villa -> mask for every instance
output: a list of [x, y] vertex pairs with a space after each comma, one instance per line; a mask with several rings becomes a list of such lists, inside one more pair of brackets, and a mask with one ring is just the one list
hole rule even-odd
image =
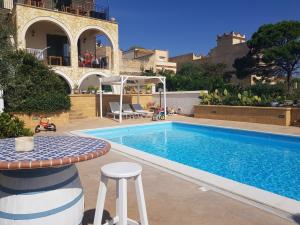
[[[181, 91], [167, 92], [168, 79], [176, 77], [177, 85], [184, 82], [179, 80], [176, 73], [186, 63], [200, 65], [204, 63], [214, 64], [223, 63], [231, 71], [234, 60], [247, 54], [246, 36], [236, 32], [226, 33], [217, 37], [217, 46], [206, 56], [198, 56], [193, 53], [171, 57], [168, 50], [150, 49], [135, 46], [124, 51], [119, 48], [119, 26], [117, 20], [110, 15], [109, 5], [92, 0], [0, 0], [0, 13], [2, 21], [12, 21], [16, 29], [15, 37], [11, 40], [18, 48], [31, 54], [31, 67], [42, 67], [37, 80], [53, 78], [53, 83], [41, 88], [37, 81], [32, 82], [28, 92], [8, 86], [21, 76], [23, 86], [25, 77], [28, 73], [28, 81], [38, 73], [32, 73], [26, 59], [20, 63], [26, 70], [7, 77], [0, 91], [0, 124], [4, 134], [0, 136], [0, 225], [218, 225], [300, 225], [300, 151], [300, 99], [290, 97], [285, 89], [271, 89], [274, 85], [260, 84], [261, 95], [254, 93], [252, 77], [243, 80], [246, 87], [231, 86], [223, 77], [215, 80], [196, 72], [190, 73], [195, 76], [185, 82], [189, 86], [193, 83], [205, 83], [205, 90], [176, 89]], [[53, 72], [43, 65], [49, 66], [68, 86], [67, 94]], [[214, 82], [221, 80], [224, 87], [208, 87], [207, 80]], [[10, 102], [18, 102], [11, 105], [25, 108], [9, 111]], [[13, 68], [10, 55], [6, 54], [7, 64]], [[59, 109], [53, 109], [57, 97]], [[160, 71], [167, 72], [167, 76], [158, 75]], [[278, 96], [273, 90], [283, 91]], [[50, 85], [53, 91], [45, 93]], [[2, 74], [13, 73], [7, 69]], [[42, 92], [32, 91], [33, 87]], [[26, 103], [32, 108], [28, 109]]]
[[51, 0], [32, 1], [22, 0], [15, 1], [11, 0], [4, 0], [1, 6], [1, 14], [13, 21], [16, 27], [16, 40], [14, 40], [19, 49], [26, 49], [26, 51], [34, 55], [41, 61], [48, 65], [68, 84], [69, 88], [68, 92], [72, 93], [74, 89], [85, 90], [91, 85], [99, 84], [97, 76], [103, 77], [118, 76], [121, 74], [127, 74], [140, 75], [142, 71], [150, 71], [169, 70], [176, 73], [176, 63], [167, 61], [169, 57], [168, 51], [139, 49], [138, 48], [122, 52], [119, 48], [119, 41], [118, 24], [115, 19], [109, 17], [109, 10], [108, 6], [96, 4], [92, 1], [66, 1], [61, 3]]
[[[205, 63], [212, 63], [216, 64], [221, 63], [226, 65], [226, 70], [231, 71], [234, 69], [232, 65], [233, 65], [236, 58], [240, 58], [244, 56], [248, 53], [249, 49], [246, 42], [246, 35], [235, 32], [229, 32], [231, 33], [226, 33], [217, 36], [217, 46], [210, 50], [209, 55], [197, 55], [194, 53], [190, 53], [182, 55], [175, 56], [169, 59], [173, 62], [177, 63], [178, 69], [180, 69], [184, 63], [202, 64]], [[244, 84], [249, 85], [253, 84], [253, 79], [250, 77], [246, 78], [239, 82], [234, 76], [232, 83], [237, 83], [241, 82]]]
[[[73, 4], [69, 1], [62, 4], [59, 4], [51, 0], [34, 1], [20, 0], [16, 1], [8, 0], [4, 0], [3, 7], [8, 9], [7, 12], [17, 28], [16, 38], [15, 42], [20, 49], [25, 49], [30, 53], [34, 54], [37, 58], [53, 68], [53, 70], [65, 80], [70, 88], [70, 92], [77, 86], [80, 88], [84, 84], [86, 79], [98, 75], [106, 77], [109, 76], [114, 76], [119, 74], [119, 45], [118, 26], [117, 22], [109, 18], [109, 10], [106, 6], [94, 5], [93, 1], [77, 1]], [[101, 45], [101, 37], [111, 46], [111, 51], [109, 55], [104, 51], [106, 47]]]

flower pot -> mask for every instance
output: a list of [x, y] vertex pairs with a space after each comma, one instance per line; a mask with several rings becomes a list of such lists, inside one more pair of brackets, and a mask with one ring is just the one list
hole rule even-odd
[[15, 150], [18, 152], [26, 152], [33, 151], [34, 149], [34, 137], [17, 137], [19, 138], [15, 138]]

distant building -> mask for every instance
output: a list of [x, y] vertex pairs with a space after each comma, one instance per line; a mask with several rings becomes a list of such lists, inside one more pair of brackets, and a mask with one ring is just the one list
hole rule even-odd
[[119, 55], [121, 55], [120, 62], [120, 73], [130, 74], [131, 73], [140, 73], [143, 71], [152, 71], [155, 73], [163, 70], [168, 71], [170, 71], [176, 73], [177, 69], [177, 64], [169, 61], [169, 52], [164, 50], [154, 50], [139, 48], [132, 48], [132, 49], [125, 51], [124, 51]]
[[[248, 53], [249, 49], [246, 42], [246, 36], [239, 33], [233, 32], [226, 33], [217, 36], [217, 46], [211, 50], [207, 56], [198, 56], [193, 53], [186, 54], [177, 56], [170, 58], [170, 61], [177, 63], [177, 68], [180, 69], [184, 63], [193, 63], [197, 64], [208, 63], [217, 64], [221, 63], [226, 65], [228, 71], [234, 71], [233, 65], [236, 58], [240, 58], [244, 56]], [[242, 83], [252, 83], [251, 77], [244, 79]], [[239, 82], [234, 76], [233, 81], [234, 83]]]

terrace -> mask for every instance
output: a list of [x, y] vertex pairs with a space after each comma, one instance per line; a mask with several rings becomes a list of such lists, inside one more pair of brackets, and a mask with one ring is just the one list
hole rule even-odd
[[[207, 185], [152, 164], [124, 154], [113, 149], [107, 156], [88, 162], [77, 164], [85, 193], [86, 204], [83, 225], [89, 225], [93, 224], [94, 211], [96, 204], [96, 198], [98, 193], [99, 179], [99, 171], [102, 166], [109, 163], [121, 161], [129, 161], [141, 163], [143, 167], [143, 180], [147, 207], [149, 219], [149, 224], [162, 225], [168, 224], [172, 225], [187, 224], [203, 224], [226, 225], [238, 224], [249, 225], [290, 225], [299, 223], [299, 219], [296, 215], [287, 219], [287, 215], [275, 210], [256, 203], [222, 191], [218, 189], [210, 189]], [[300, 134], [299, 128], [291, 127], [284, 127], [280, 126], [233, 122], [191, 118], [178, 116], [168, 118], [169, 120], [238, 128], [288, 134]], [[108, 119], [88, 119], [77, 121], [61, 129], [58, 135], [74, 130], [118, 126], [116, 123]], [[114, 183], [110, 182], [109, 189], [105, 209], [106, 218], [115, 214], [115, 199]], [[128, 215], [133, 219], [138, 218], [138, 212], [135, 203], [134, 189], [129, 182], [128, 205]], [[124, 121], [124, 125], [149, 123], [149, 119], [142, 119], [138, 120], [128, 120]]]
[[[17, 0], [13, 2], [16, 4], [30, 5], [29, 6], [40, 8], [67, 13], [97, 19], [105, 20], [109, 20], [109, 7], [104, 5], [98, 4], [94, 1], [90, 0], [86, 1], [76, 0], [62, 0], [58, 1], [52, 0]], [[3, 0], [4, 2], [7, 6], [5, 6], [9, 8], [12, 6], [11, 1], [5, 0]]]

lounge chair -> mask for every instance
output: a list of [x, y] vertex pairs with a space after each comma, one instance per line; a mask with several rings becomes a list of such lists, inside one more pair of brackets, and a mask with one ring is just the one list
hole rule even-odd
[[[111, 112], [109, 113], [108, 114], [108, 115], [112, 115], [115, 120], [117, 115], [118, 116], [120, 117], [120, 104], [117, 102], [109, 102], [109, 104]], [[128, 118], [126, 117], [130, 116], [130, 114], [125, 112], [122, 112], [122, 117]]]
[[125, 113], [127, 113], [133, 116], [134, 118], [134, 116], [141, 117], [142, 115], [142, 113], [136, 112], [133, 111], [129, 104], [123, 104], [122, 106], [124, 114]]
[[147, 117], [152, 117], [153, 114], [154, 113], [143, 109], [141, 105], [139, 104], [132, 104], [132, 106], [135, 112], [140, 113], [144, 116]]

